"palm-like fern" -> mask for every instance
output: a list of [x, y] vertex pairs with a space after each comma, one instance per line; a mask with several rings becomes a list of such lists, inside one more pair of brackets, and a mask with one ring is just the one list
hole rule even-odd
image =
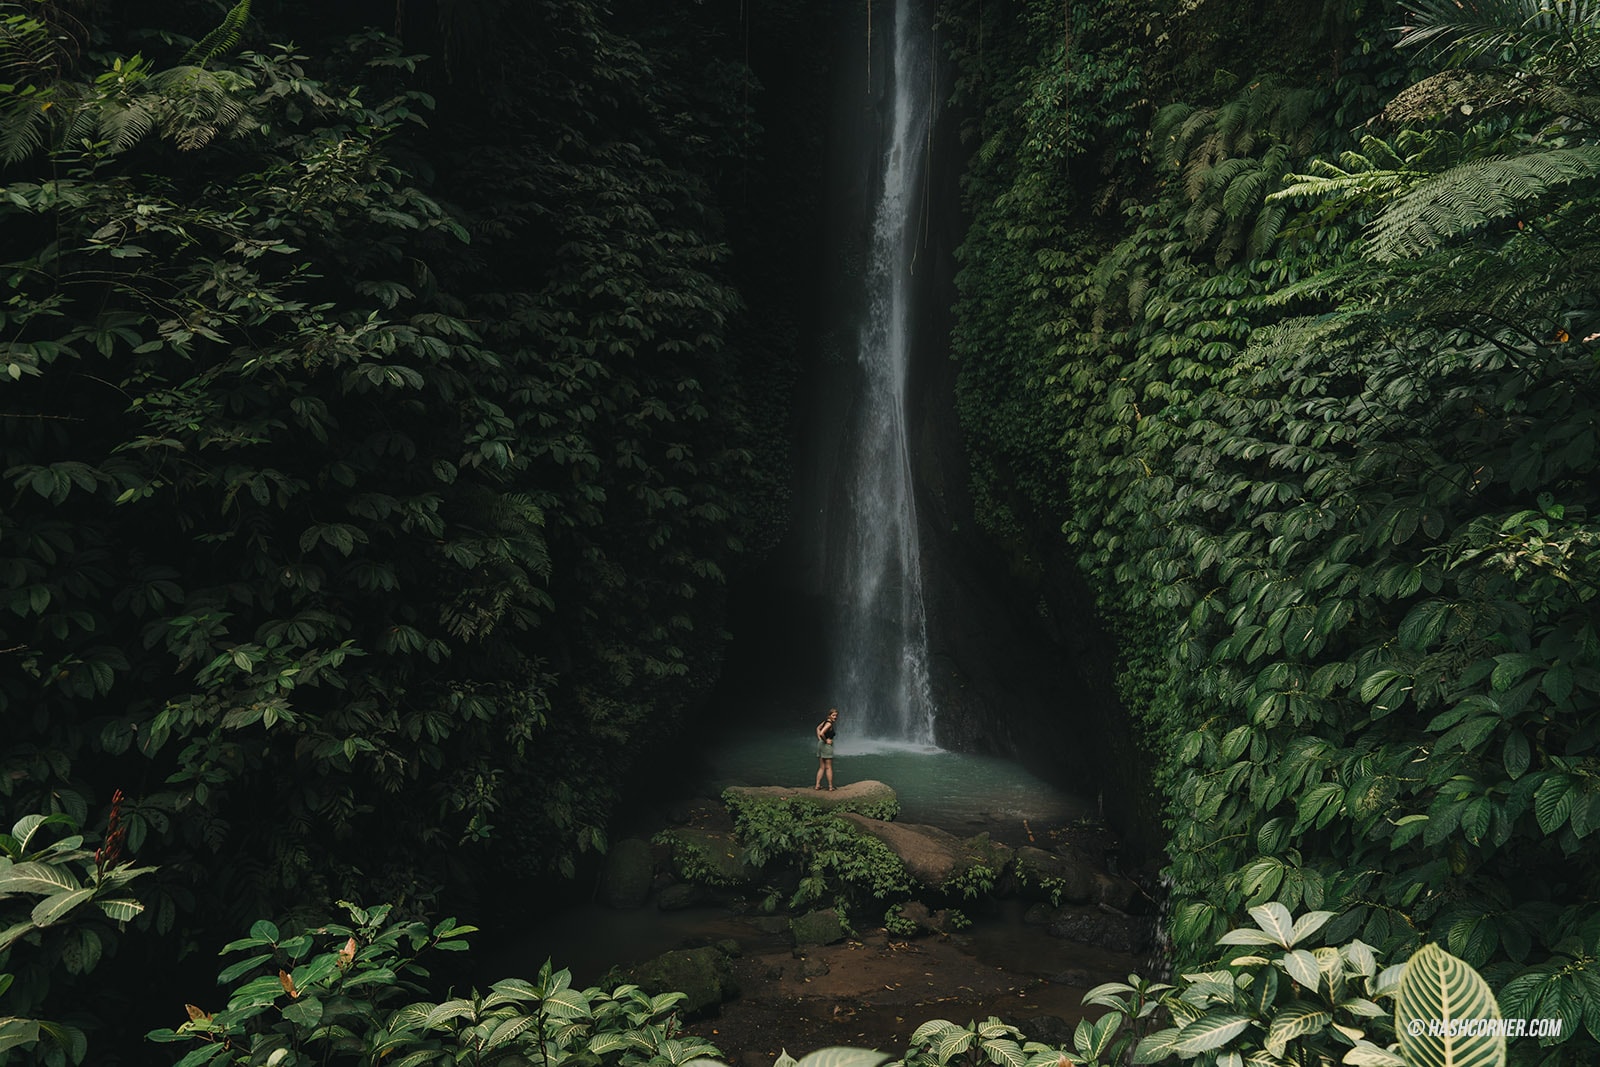
[[94, 144], [107, 155], [123, 154], [148, 136], [158, 134], [185, 151], [201, 147], [217, 137], [255, 128], [245, 91], [251, 82], [237, 73], [190, 66], [145, 73], [138, 57], [131, 57], [90, 83], [72, 81], [14, 94], [0, 108], [0, 163], [14, 164], [46, 148]]
[[1215, 256], [1220, 265], [1242, 252], [1249, 258], [1262, 257], [1276, 236], [1285, 214], [1284, 205], [1267, 200], [1282, 180], [1292, 158], [1311, 152], [1319, 129], [1313, 120], [1314, 94], [1307, 90], [1287, 90], [1266, 81], [1255, 83], [1233, 100], [1214, 108], [1195, 108], [1184, 104], [1169, 106], [1159, 114], [1153, 132], [1167, 163], [1181, 175], [1185, 192], [1191, 202], [1184, 221], [1185, 232], [1197, 248], [1215, 241]]
[[1382, 262], [1427, 252], [1448, 238], [1477, 229], [1492, 221], [1528, 213], [1554, 188], [1600, 176], [1600, 145], [1586, 145], [1477, 160], [1459, 165], [1427, 179], [1387, 205], [1369, 228], [1372, 256]]
[[1406, 28], [1402, 44], [1432, 46], [1445, 50], [1453, 67], [1492, 53], [1514, 61], [1508, 69], [1463, 76], [1448, 70], [1423, 80], [1396, 98], [1390, 117], [1433, 117], [1460, 92], [1480, 102], [1521, 105], [1524, 120], [1543, 121], [1541, 126], [1473, 126], [1459, 134], [1446, 129], [1400, 131], [1391, 143], [1375, 137], [1364, 138], [1361, 153], [1347, 153], [1337, 164], [1319, 160], [1272, 199], [1319, 196], [1345, 210], [1355, 205], [1377, 211], [1367, 231], [1370, 257], [1382, 263], [1420, 255], [1496, 221], [1530, 216], [1547, 204], [1553, 191], [1600, 177], [1600, 147], [1589, 136], [1600, 102], [1584, 85], [1595, 69], [1587, 57], [1600, 40], [1600, 0], [1409, 0], [1416, 24]]
[[251, 0], [240, 0], [227, 13], [221, 23], [190, 48], [181, 61], [181, 65], [203, 67], [212, 60], [230, 51], [239, 43], [244, 25], [249, 18]]
[[45, 23], [13, 4], [0, 4], [0, 165], [15, 163], [37, 151], [43, 145], [49, 124], [49, 112], [55, 103], [53, 89], [60, 63], [59, 44]]
[[1458, 63], [1509, 49], [1522, 56], [1546, 55], [1562, 49], [1587, 64], [1587, 55], [1600, 41], [1600, 3], [1595, 0], [1409, 0], [1405, 5], [1417, 21], [1404, 29], [1400, 44], [1407, 46], [1429, 46], [1448, 51]]

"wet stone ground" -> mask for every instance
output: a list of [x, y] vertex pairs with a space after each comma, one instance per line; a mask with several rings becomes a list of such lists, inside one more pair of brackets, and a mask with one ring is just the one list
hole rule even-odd
[[836, 1045], [872, 1048], [902, 1056], [913, 1031], [924, 1022], [942, 1018], [961, 1025], [993, 1016], [1018, 1027], [1030, 1040], [1069, 1044], [1072, 1028], [1084, 1014], [1080, 999], [1089, 988], [1142, 969], [1142, 962], [1128, 955], [1058, 941], [1021, 922], [1021, 905], [1002, 901], [994, 913], [979, 918], [967, 931], [901, 940], [878, 928], [837, 944], [796, 951], [760, 933], [739, 940], [744, 949], [733, 965], [742, 992], [713, 1015], [690, 1023], [686, 1028], [714, 1043], [734, 1067], [768, 1067], [783, 1050], [797, 1057], [816, 1049]]

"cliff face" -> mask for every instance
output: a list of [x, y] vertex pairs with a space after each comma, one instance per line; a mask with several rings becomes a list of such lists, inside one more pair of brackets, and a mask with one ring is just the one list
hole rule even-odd
[[1117, 649], [1098, 625], [1090, 592], [1068, 563], [1067, 547], [1057, 529], [1030, 530], [1037, 548], [1026, 561], [1008, 559], [980, 529], [968, 485], [968, 454], [954, 402], [956, 370], [949, 347], [955, 252], [967, 223], [960, 206], [959, 177], [965, 162], [953, 130], [959, 117], [948, 113], [935, 132], [934, 164], [929, 180], [930, 220], [918, 337], [911, 389], [912, 451], [917, 483], [934, 696], [939, 710], [937, 737], [943, 747], [1005, 756], [1069, 790], [1098, 799], [1106, 817], [1139, 860], [1157, 857], [1162, 846], [1159, 812], [1149, 794], [1145, 764], [1114, 688]]

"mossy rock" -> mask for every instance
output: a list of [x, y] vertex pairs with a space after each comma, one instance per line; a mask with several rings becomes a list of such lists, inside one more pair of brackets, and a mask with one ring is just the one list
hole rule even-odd
[[831, 944], [841, 940], [847, 935], [841, 917], [836, 909], [823, 909], [793, 918], [789, 925], [796, 947], [824, 945]]
[[1022, 895], [1031, 900], [1046, 900], [1056, 905], [1090, 903], [1095, 899], [1095, 871], [1079, 856], [1046, 851], [1032, 846], [1018, 848], [1016, 855], [1017, 880], [1022, 889]]
[[744, 803], [775, 801], [809, 803], [828, 811], [856, 813], [871, 819], [891, 821], [899, 814], [898, 796], [894, 789], [881, 781], [863, 780], [829, 790], [772, 786], [732, 786], [723, 793], [723, 801], [731, 811], [737, 812]]
[[734, 886], [747, 885], [760, 873], [745, 857], [743, 848], [730, 832], [692, 827], [678, 827], [663, 832], [657, 838], [671, 848], [674, 868], [680, 879], [697, 884], [719, 886]]
[[968, 900], [1004, 895], [1008, 889], [1014, 854], [1011, 846], [995, 842], [985, 833], [961, 841], [954, 853], [951, 870], [938, 885], [939, 889], [950, 896]]
[[700, 1015], [739, 995], [739, 987], [733, 973], [731, 958], [737, 951], [737, 945], [729, 941], [704, 947], [670, 951], [636, 966], [626, 972], [627, 979], [651, 995], [681, 990], [686, 996], [680, 1008], [685, 1016]]

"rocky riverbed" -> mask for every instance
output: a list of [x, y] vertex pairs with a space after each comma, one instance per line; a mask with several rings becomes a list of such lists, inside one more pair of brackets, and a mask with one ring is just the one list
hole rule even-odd
[[[895, 933], [856, 917], [853, 929], [828, 909], [802, 914], [767, 914], [762, 906], [793, 888], [750, 866], [725, 805], [706, 800], [673, 811], [664, 835], [617, 842], [597, 894], [608, 912], [576, 926], [610, 925], [618, 936], [616, 964], [599, 982], [634, 980], [649, 990], [683, 989], [689, 1029], [715, 1043], [736, 1067], [766, 1067], [784, 1050], [796, 1056], [829, 1045], [854, 1045], [901, 1054], [917, 1025], [941, 1017], [961, 1025], [994, 1016], [1019, 1027], [1029, 1039], [1069, 1046], [1086, 990], [1136, 971], [1148, 973], [1155, 904], [1138, 880], [1115, 869], [1115, 844], [1101, 827], [1083, 822], [1056, 826], [996, 823], [964, 837], [942, 827], [905, 824], [880, 817], [893, 812], [893, 791], [879, 782], [859, 782], [832, 792], [770, 787], [732, 791], [749, 798], [804, 801], [837, 810], [863, 833], [885, 843], [899, 858], [917, 885]], [[953, 897], [951, 886], [976, 883], [977, 868], [992, 889], [979, 897]], [[721, 887], [697, 884], [687, 875], [715, 868]]]

